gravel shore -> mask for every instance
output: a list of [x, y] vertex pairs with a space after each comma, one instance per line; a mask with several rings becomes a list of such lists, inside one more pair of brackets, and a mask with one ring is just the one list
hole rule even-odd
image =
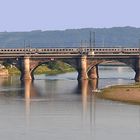
[[116, 101], [120, 101], [129, 103], [140, 104], [140, 82], [139, 84], [129, 85], [114, 86], [107, 88], [103, 89], [103, 91], [97, 95], [98, 97], [102, 98]]

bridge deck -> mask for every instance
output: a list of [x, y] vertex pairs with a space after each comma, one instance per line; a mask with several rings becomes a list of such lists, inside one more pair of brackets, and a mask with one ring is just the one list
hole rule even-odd
[[82, 56], [83, 55], [87, 55], [88, 58], [123, 58], [127, 58], [140, 56], [140, 49], [138, 48], [25, 48], [27, 49], [19, 48], [6, 48], [4, 49], [0, 49], [0, 58], [15, 58], [22, 57], [26, 56], [34, 58], [52, 58], [50, 57], [59, 58], [78, 58]]

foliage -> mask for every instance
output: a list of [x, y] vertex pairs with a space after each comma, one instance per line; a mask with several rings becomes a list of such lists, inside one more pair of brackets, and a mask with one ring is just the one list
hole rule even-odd
[[[79, 47], [80, 45], [81, 40], [89, 42], [89, 33], [90, 31], [95, 32], [95, 37], [96, 45], [97, 47], [99, 43], [101, 47], [102, 46], [115, 45], [117, 46], [121, 45], [131, 47], [135, 47], [139, 46], [138, 39], [139, 41], [140, 35], [140, 28], [130, 27], [114, 27], [112, 28], [92, 28], [74, 29], [70, 29], [59, 31], [41, 31], [41, 30], [26, 32], [0, 32], [0, 46], [5, 47], [22, 47], [20, 48], [24, 47], [24, 41], [25, 39], [25, 44], [28, 45], [31, 43], [31, 46], [34, 47]], [[93, 35], [92, 37], [92, 42], [93, 40]], [[30, 39], [30, 43], [29, 41]], [[104, 41], [104, 45], [103, 44]]]
[[5, 65], [5, 68], [11, 67], [9, 66], [12, 65], [4, 61], [2, 64], [4, 67]]
[[59, 67], [58, 63], [54, 61], [50, 61], [50, 63], [49, 61], [47, 65], [49, 66], [47, 67], [53, 70], [56, 69], [59, 69]]
[[[59, 61], [53, 62], [55, 61], [50, 61], [49, 63], [42, 65], [38, 67], [37, 68], [34, 73], [37, 74], [50, 74], [48, 75], [52, 74], [56, 74], [68, 72], [75, 71], [75, 69], [69, 65], [65, 63]], [[20, 74], [20, 72], [17, 68], [13, 66], [11, 67], [12, 66], [8, 63], [4, 63], [6, 68], [7, 69], [8, 69], [9, 74]]]
[[20, 74], [20, 71], [15, 67], [7, 67], [8, 71], [9, 74], [12, 75], [17, 74], [15, 75]]
[[45, 74], [45, 73], [50, 75], [51, 74], [56, 74], [68, 72], [75, 71], [75, 69], [69, 65], [60, 61], [55, 61], [57, 62], [53, 61], [48, 62], [47, 64], [39, 66], [35, 71], [35, 74]]

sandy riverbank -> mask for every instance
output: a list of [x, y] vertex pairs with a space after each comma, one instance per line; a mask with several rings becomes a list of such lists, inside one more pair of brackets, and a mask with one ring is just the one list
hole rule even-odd
[[117, 101], [127, 102], [129, 103], [140, 104], [140, 82], [139, 84], [129, 85], [124, 85], [114, 86], [107, 88], [105, 88], [102, 92], [97, 95], [100, 99], [101, 98]]

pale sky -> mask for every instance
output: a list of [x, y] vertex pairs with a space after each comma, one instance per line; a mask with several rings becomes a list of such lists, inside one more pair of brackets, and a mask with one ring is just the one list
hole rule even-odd
[[88, 28], [99, 28], [106, 27], [106, 28], [110, 27], [127, 26], [140, 27], [140, 0], [0, 0], [0, 32], [7, 31], [20, 31], [43, 30], [62, 30], [67, 29]]

